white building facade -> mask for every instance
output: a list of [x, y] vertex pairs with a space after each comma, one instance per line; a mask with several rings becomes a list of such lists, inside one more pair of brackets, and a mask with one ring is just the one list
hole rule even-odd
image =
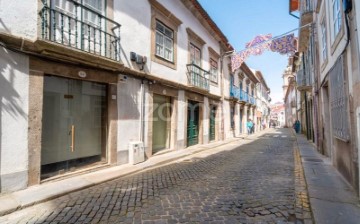
[[134, 144], [144, 148], [146, 158], [162, 150], [176, 150], [223, 139], [222, 98], [223, 69], [221, 71], [221, 54], [233, 50], [226, 38], [197, 1], [140, 0], [136, 1], [85, 0], [81, 3], [70, 0], [33, 0], [25, 2], [16, 0], [8, 4], [1, 2], [0, 49], [1, 74], [0, 135], [0, 179], [1, 193], [11, 192], [57, 178], [84, 171], [129, 163], [129, 148]]
[[33, 0], [25, 1], [15, 0], [6, 4], [0, 1], [0, 67], [0, 193], [6, 193], [73, 175], [117, 165], [132, 163], [131, 151], [135, 146], [144, 149], [145, 160], [159, 152], [177, 150], [226, 139], [246, 132], [246, 120], [251, 119], [257, 123], [256, 114], [257, 97], [262, 97], [259, 112], [265, 111], [268, 96], [256, 92], [269, 92], [267, 85], [257, 88], [261, 84], [258, 78], [245, 64], [232, 74], [229, 67], [230, 61], [229, 54], [234, 50], [220, 30], [197, 1], [139, 0], [135, 1], [121, 0], [84, 0], [80, 2], [75, 0]]

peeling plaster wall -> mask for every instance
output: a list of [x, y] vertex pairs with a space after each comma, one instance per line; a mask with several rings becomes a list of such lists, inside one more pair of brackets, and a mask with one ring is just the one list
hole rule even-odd
[[29, 80], [29, 57], [0, 48], [0, 192], [2, 193], [22, 189], [27, 186], [28, 171], [28, 114]]

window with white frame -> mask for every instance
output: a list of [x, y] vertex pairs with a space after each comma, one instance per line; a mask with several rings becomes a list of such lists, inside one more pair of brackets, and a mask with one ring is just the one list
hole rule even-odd
[[322, 58], [324, 62], [327, 58], [327, 40], [326, 29], [325, 18], [323, 18], [321, 22], [321, 33], [322, 37], [321, 35], [322, 45]]
[[342, 19], [341, 19], [340, 0], [332, 0], [332, 15], [333, 34], [334, 40], [335, 38], [339, 32], [340, 31]]
[[193, 44], [191, 42], [190, 45], [190, 62], [200, 67], [201, 67], [201, 50]]
[[211, 58], [210, 59], [210, 81], [214, 83], [218, 83], [218, 62], [215, 60]]
[[105, 1], [101, 0], [85, 0], [83, 4], [92, 10], [95, 11], [93, 12], [92, 12], [88, 10], [84, 11], [84, 17], [85, 21], [86, 21], [93, 24], [94, 25], [98, 26], [99, 24], [100, 18], [98, 14], [95, 13], [93, 13], [96, 12], [100, 14], [104, 14], [104, 5]]
[[173, 62], [174, 54], [174, 31], [167, 27], [162, 23], [158, 21], [156, 21], [156, 50], [155, 54], [160, 57], [168, 61]]
[[[61, 0], [51, 0], [50, 3], [53, 10], [52, 15], [54, 18], [54, 22], [56, 26], [54, 31], [56, 33], [54, 38], [56, 42], [59, 42], [76, 47], [78, 42], [82, 44], [82, 48], [86, 49], [90, 52], [95, 52], [100, 53], [102, 47], [100, 43], [101, 41], [105, 42], [105, 38], [100, 36], [104, 33], [106, 25], [106, 21], [102, 18], [105, 13], [106, 6], [105, 0], [85, 0], [81, 1]], [[56, 9], [61, 13], [54, 13]], [[77, 23], [81, 21], [81, 25]]]

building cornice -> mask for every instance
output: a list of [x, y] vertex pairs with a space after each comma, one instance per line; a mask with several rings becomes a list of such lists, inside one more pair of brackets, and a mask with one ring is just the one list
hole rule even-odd
[[206, 11], [197, 0], [181, 0], [181, 1], [185, 6], [198, 20], [208, 31], [212, 37], [213, 36], [217, 41], [219, 41], [226, 51], [233, 51], [234, 49], [226, 37], [220, 29], [216, 24], [211, 18]]

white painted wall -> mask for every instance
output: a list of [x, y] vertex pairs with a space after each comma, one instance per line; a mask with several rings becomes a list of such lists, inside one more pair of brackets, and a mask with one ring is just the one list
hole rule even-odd
[[[327, 41], [327, 45], [328, 59], [326, 63], [321, 62], [320, 77], [320, 83], [324, 79], [326, 75], [334, 64], [339, 56], [342, 52], [346, 44], [346, 28], [345, 24], [344, 17], [342, 17], [342, 26], [343, 32], [341, 37], [341, 41], [337, 44], [339, 45], [334, 45], [334, 40], [334, 39], [331, 34], [332, 34], [332, 9], [331, 5], [329, 1], [322, 1], [319, 13], [319, 15], [324, 15], [325, 17], [326, 23]], [[318, 42], [321, 50], [322, 43], [321, 34], [321, 16], [316, 17], [316, 32], [320, 35], [316, 35], [318, 36]], [[334, 50], [333, 53], [331, 48], [333, 44], [334, 46]], [[342, 4], [340, 4], [341, 6], [342, 8]]]
[[38, 0], [3, 0], [0, 3], [0, 32], [2, 32], [22, 37], [33, 40], [37, 38], [37, 29], [38, 7]]
[[241, 134], [240, 131], [240, 104], [237, 103], [235, 106], [235, 115], [234, 119], [235, 125], [235, 132], [236, 136], [237, 136]]
[[185, 93], [183, 90], [179, 90], [178, 93], [178, 115], [177, 134], [177, 142], [178, 140], [177, 146], [178, 148], [176, 149], [182, 149], [186, 147], [186, 143], [185, 128], [187, 124], [187, 120], [186, 116], [187, 110], [187, 103], [185, 97]]
[[230, 62], [230, 57], [224, 57], [223, 68], [223, 81], [224, 95], [225, 97], [229, 97], [230, 95], [230, 74], [231, 72], [229, 68], [228, 69], [228, 65]]
[[28, 57], [2, 48], [0, 48], [0, 176], [1, 192], [14, 191], [26, 187], [27, 183], [28, 155], [28, 109], [29, 87], [29, 62]]
[[224, 125], [225, 139], [233, 137], [233, 133], [231, 128], [230, 113], [230, 102], [226, 100], [223, 102], [224, 108]]
[[[118, 85], [118, 136], [117, 141], [118, 149], [118, 155], [122, 156], [127, 155], [123, 153], [119, 155], [119, 153], [123, 152], [128, 151], [129, 146], [129, 142], [134, 141], [140, 141], [140, 130], [141, 120], [140, 122], [141, 114], [141, 80], [136, 79], [134, 78], [128, 77], [127, 81], [124, 83], [119, 82]], [[123, 162], [125, 158], [117, 158], [119, 163], [119, 159]]]
[[[183, 4], [179, 1], [157, 0], [161, 4], [174, 14], [178, 18], [183, 22], [178, 28], [177, 45], [177, 69], [175, 70], [151, 61], [151, 32], [150, 28], [151, 24], [151, 7], [148, 0], [138, 0], [134, 1], [122, 0], [114, 1], [114, 19], [122, 25], [121, 30], [121, 44], [123, 49], [122, 56], [125, 65], [132, 68], [133, 66], [129, 58], [130, 52], [135, 52], [148, 58], [147, 66], [148, 72], [159, 77], [187, 85], [187, 69], [186, 65], [188, 62], [188, 36], [186, 28], [189, 27], [206, 42], [202, 49], [202, 68], [209, 71], [209, 56], [208, 47], [211, 47], [220, 54], [220, 47], [218, 43]], [[210, 92], [214, 94], [220, 95], [220, 85], [210, 85]]]

